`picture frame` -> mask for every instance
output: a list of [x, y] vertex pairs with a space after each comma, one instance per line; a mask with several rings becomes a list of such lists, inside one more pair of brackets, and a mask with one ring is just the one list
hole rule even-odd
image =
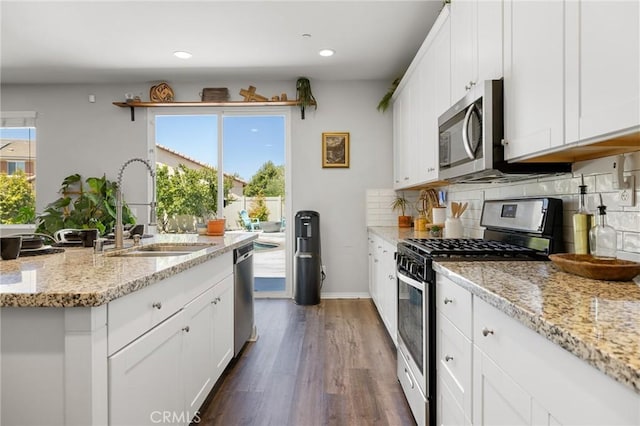
[[349, 168], [350, 164], [350, 157], [349, 153], [350, 143], [350, 136], [348, 132], [322, 132], [322, 168]]

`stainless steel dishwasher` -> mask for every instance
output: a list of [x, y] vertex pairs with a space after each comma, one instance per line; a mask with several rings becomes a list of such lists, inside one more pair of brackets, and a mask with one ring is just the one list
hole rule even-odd
[[253, 242], [234, 250], [234, 289], [235, 293], [234, 300], [234, 357], [238, 355], [245, 343], [252, 335], [254, 327], [254, 280], [253, 257]]

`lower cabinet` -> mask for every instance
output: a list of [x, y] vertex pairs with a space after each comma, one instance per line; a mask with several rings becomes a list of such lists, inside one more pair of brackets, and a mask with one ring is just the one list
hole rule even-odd
[[213, 330], [213, 367], [213, 383], [219, 378], [233, 357], [234, 351], [234, 305], [233, 276], [229, 276], [214, 288], [213, 313], [213, 318], [212, 322]]
[[[437, 351], [439, 359], [437, 365], [437, 397], [438, 425], [469, 425], [640, 425], [640, 396], [636, 393], [502, 312], [439, 273], [437, 277]], [[468, 323], [471, 322], [471, 333], [467, 333]]]
[[[187, 417], [184, 408], [183, 353], [184, 340], [183, 321], [183, 313], [180, 312], [167, 320], [111, 357], [109, 361], [109, 425], [148, 425], [157, 424], [165, 415]], [[183, 418], [180, 423], [187, 425], [191, 418]]]
[[[233, 356], [234, 340], [234, 300], [233, 276], [225, 261], [226, 277], [216, 276], [212, 283], [207, 276], [208, 268], [195, 267], [183, 290], [177, 285], [174, 291], [192, 294], [194, 289], [207, 289], [187, 303], [170, 317], [137, 338], [108, 358], [109, 400], [109, 424], [115, 426], [133, 425], [137, 426], [164, 423], [187, 425], [199, 416], [198, 411]], [[149, 300], [155, 300], [152, 286]], [[233, 266], [229, 257], [228, 266]]]
[[397, 346], [397, 291], [396, 270], [394, 254], [396, 250], [394, 246], [381, 238], [380, 236], [369, 233], [368, 241], [369, 253], [369, 288], [371, 296], [382, 320], [395, 345]]

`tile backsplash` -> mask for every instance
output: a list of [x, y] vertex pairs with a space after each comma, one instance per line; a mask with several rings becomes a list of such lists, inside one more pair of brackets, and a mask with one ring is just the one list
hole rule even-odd
[[[618, 240], [618, 258], [640, 262], [640, 151], [626, 157], [625, 176], [635, 175], [635, 202], [633, 207], [620, 207], [618, 190], [613, 188], [612, 174], [609, 169], [614, 157], [573, 164], [573, 173], [543, 177], [511, 183], [454, 184], [441, 188], [447, 192], [446, 203], [448, 208], [452, 201], [470, 203], [462, 218], [464, 229], [464, 236], [470, 238], [481, 238], [484, 230], [480, 225], [480, 217], [484, 200], [510, 198], [547, 196], [561, 199], [563, 203], [564, 217], [563, 235], [566, 252], [573, 252], [572, 215], [577, 210], [579, 187], [582, 173], [587, 187], [587, 208], [594, 213], [599, 202], [598, 194], [602, 194], [604, 203], [607, 207], [607, 223], [616, 229]], [[398, 213], [390, 208], [396, 193], [391, 189], [372, 189], [367, 191], [367, 226], [396, 226]], [[406, 198], [410, 200], [411, 216], [416, 214], [414, 205], [419, 191], [403, 191]]]

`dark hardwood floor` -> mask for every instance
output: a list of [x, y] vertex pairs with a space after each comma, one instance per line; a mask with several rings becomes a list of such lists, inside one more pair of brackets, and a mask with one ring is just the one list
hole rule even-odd
[[256, 342], [247, 344], [237, 361], [233, 361], [202, 410], [200, 425], [272, 425], [276, 426], [347, 425], [416, 425], [396, 377], [396, 351], [370, 299], [324, 300], [317, 306], [298, 306], [292, 300], [276, 299], [255, 299], [255, 312], [259, 338]]

